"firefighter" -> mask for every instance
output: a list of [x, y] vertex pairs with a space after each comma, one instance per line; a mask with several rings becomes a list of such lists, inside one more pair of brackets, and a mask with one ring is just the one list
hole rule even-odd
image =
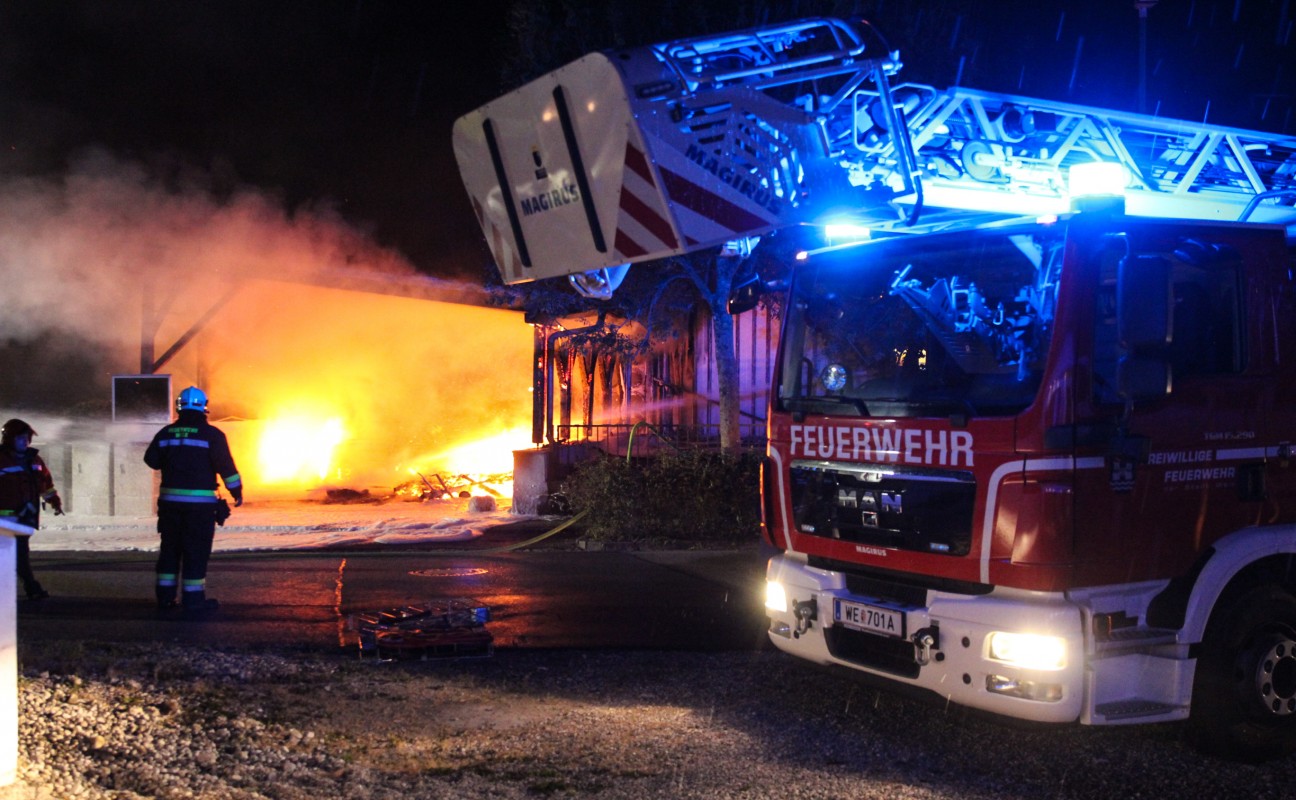
[[[29, 446], [36, 433], [26, 421], [14, 418], [4, 423], [0, 437], [0, 515], [32, 528], [38, 528], [41, 504], [48, 504], [57, 516], [63, 513], [61, 498], [56, 491], [49, 471], [36, 448]], [[30, 562], [29, 536], [20, 536], [16, 538], [17, 552], [16, 562], [18, 578], [22, 581], [27, 597], [32, 600], [41, 600], [50, 596], [34, 575]]]
[[201, 389], [191, 386], [181, 391], [176, 400], [178, 419], [157, 432], [145, 452], [144, 461], [150, 468], [161, 471], [158, 509], [159, 555], [156, 566], [156, 597], [159, 610], [166, 611], [176, 607], [177, 583], [182, 585], [180, 608], [188, 616], [202, 616], [217, 609], [217, 600], [206, 597], [206, 573], [218, 517], [222, 523], [228, 508], [218, 494], [216, 476], [220, 476], [235, 505], [240, 506], [243, 500], [242, 484], [224, 432], [207, 422], [208, 397]]

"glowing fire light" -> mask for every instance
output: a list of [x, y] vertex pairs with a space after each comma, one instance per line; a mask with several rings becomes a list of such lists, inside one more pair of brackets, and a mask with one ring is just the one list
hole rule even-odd
[[420, 464], [402, 469], [415, 478], [396, 488], [398, 494], [414, 497], [439, 497], [447, 500], [460, 492], [477, 495], [485, 494], [505, 496], [511, 493], [510, 478], [513, 468], [513, 451], [531, 447], [531, 430], [529, 426], [523, 426], [457, 445], [445, 451], [420, 459]]
[[483, 474], [490, 474], [511, 472], [513, 468], [513, 451], [531, 447], [531, 429], [527, 427], [520, 427], [459, 445], [440, 454], [435, 458], [435, 462], [447, 464], [448, 468], [458, 473]]
[[332, 469], [334, 450], [348, 437], [341, 420], [337, 418], [322, 420], [297, 417], [284, 417], [267, 422], [261, 437], [258, 451], [261, 481], [270, 484], [309, 483], [326, 478]]

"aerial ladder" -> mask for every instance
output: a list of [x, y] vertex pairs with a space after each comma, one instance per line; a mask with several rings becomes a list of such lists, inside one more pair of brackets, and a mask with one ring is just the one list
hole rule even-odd
[[1117, 175], [1130, 215], [1296, 224], [1296, 137], [998, 93], [891, 82], [902, 66], [898, 55], [866, 21], [815, 18], [643, 47], [589, 54], [459, 118], [453, 131], [454, 148], [466, 189], [504, 281], [509, 284], [565, 276], [587, 296], [607, 297], [631, 264], [723, 245], [743, 251], [762, 234], [789, 226], [845, 222], [880, 232], [919, 233], [1071, 211], [1073, 174], [1099, 164]]

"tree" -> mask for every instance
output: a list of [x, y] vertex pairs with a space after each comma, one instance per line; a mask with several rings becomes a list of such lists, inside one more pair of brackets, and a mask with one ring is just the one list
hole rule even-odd
[[741, 443], [739, 403], [740, 394], [739, 371], [736, 354], [733, 319], [726, 307], [736, 276], [743, 267], [744, 259], [736, 256], [722, 255], [720, 251], [714, 249], [668, 260], [687, 277], [708, 309], [713, 328], [713, 356], [717, 371], [720, 417], [719, 437], [721, 450], [727, 452], [737, 451]]

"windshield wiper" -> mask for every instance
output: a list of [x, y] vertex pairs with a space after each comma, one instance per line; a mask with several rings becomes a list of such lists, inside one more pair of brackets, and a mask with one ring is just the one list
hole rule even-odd
[[829, 396], [804, 396], [789, 398], [787, 404], [790, 411], [833, 413], [840, 411], [843, 406], [849, 407], [859, 416], [869, 416], [868, 408], [862, 399], [835, 395]]
[[965, 398], [952, 399], [924, 399], [904, 397], [892, 397], [888, 398], [870, 397], [867, 401], [883, 406], [897, 406], [912, 412], [916, 416], [952, 416], [956, 414], [963, 414], [969, 419], [977, 416], [977, 409], [971, 401]]

